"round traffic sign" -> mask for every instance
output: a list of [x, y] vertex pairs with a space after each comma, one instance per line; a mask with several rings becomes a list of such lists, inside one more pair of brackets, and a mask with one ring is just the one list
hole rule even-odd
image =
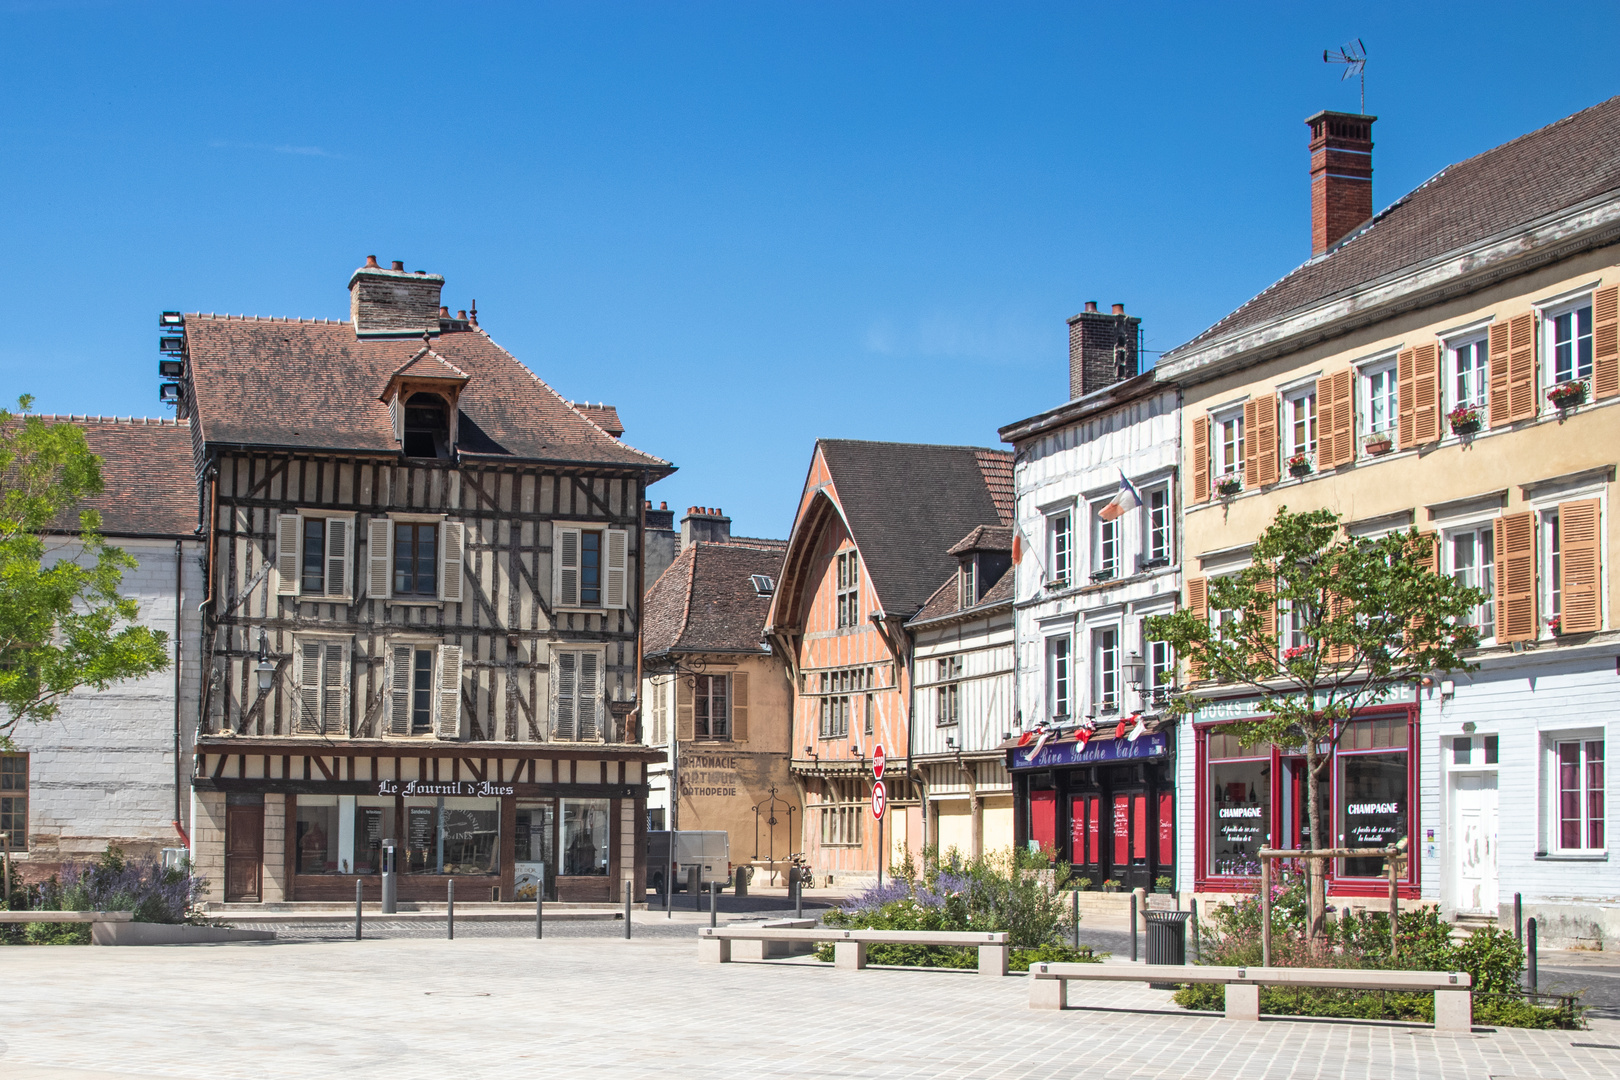
[[878, 744], [874, 747], [873, 756], [873, 767], [874, 779], [881, 780], [884, 770], [886, 762], [886, 757], [882, 744]]
[[886, 790], [882, 780], [874, 781], [871, 798], [873, 817], [879, 819], [883, 817], [886, 806]]

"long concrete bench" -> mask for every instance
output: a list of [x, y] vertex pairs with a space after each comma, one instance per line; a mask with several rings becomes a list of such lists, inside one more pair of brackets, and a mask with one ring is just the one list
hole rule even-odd
[[132, 922], [135, 914], [129, 911], [23, 911], [0, 910], [0, 923], [79, 923]]
[[978, 970], [981, 975], [1002, 976], [1007, 975], [1009, 954], [1008, 934], [1004, 932], [948, 932], [865, 930], [844, 930], [830, 927], [788, 928], [727, 926], [715, 928], [704, 927], [699, 929], [699, 958], [701, 962], [731, 963], [733, 942], [833, 943], [835, 967], [859, 970], [867, 966], [868, 946], [881, 944], [958, 947], [976, 947], [978, 951]]
[[1467, 1033], [1471, 1027], [1471, 975], [1465, 972], [1406, 971], [1398, 970], [1236, 967], [1184, 965], [1043, 963], [1031, 965], [1030, 1008], [1059, 1010], [1065, 1007], [1067, 983], [1071, 980], [1225, 984], [1225, 1017], [1230, 1020], [1258, 1021], [1260, 986], [1273, 985], [1408, 992], [1434, 992], [1435, 1031]]

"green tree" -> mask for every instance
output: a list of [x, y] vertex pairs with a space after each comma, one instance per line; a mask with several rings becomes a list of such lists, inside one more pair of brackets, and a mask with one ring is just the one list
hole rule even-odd
[[[103, 490], [99, 458], [89, 450], [82, 430], [71, 424], [50, 424], [29, 413], [33, 398], [22, 396], [17, 413], [0, 409], [0, 707], [0, 746], [9, 746], [9, 736], [21, 721], [48, 721], [57, 714], [62, 697], [83, 686], [104, 690], [112, 683], [162, 670], [168, 663], [168, 635], [137, 624], [138, 604], [118, 593], [124, 571], [137, 565], [132, 556], [102, 539], [99, 513], [80, 504]], [[76, 531], [77, 543], [47, 542], [47, 531]]]
[[[1200, 681], [1245, 686], [1259, 695], [1256, 718], [1235, 723], [1231, 729], [1245, 747], [1268, 742], [1295, 749], [1305, 757], [1309, 807], [1319, 807], [1319, 792], [1340, 738], [1360, 712], [1425, 676], [1475, 668], [1464, 657], [1480, 640], [1472, 619], [1485, 594], [1435, 570], [1435, 539], [1414, 529], [1373, 540], [1342, 536], [1339, 516], [1328, 509], [1291, 514], [1284, 506], [1256, 542], [1251, 564], [1240, 572], [1207, 580], [1207, 615], [1185, 608], [1147, 621], [1147, 638], [1167, 641]], [[1324, 875], [1313, 872], [1308, 925], [1312, 938], [1320, 934], [1326, 910]], [[1311, 850], [1326, 850], [1325, 823], [1313, 811], [1310, 826]], [[1193, 704], [1184, 697], [1174, 707], [1184, 712]]]

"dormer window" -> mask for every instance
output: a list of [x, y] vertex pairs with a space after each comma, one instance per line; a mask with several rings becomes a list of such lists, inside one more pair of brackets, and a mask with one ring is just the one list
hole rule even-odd
[[407, 457], [447, 459], [451, 456], [448, 409], [446, 401], [437, 394], [420, 392], [411, 396], [406, 402], [403, 430], [403, 449]]
[[979, 600], [979, 593], [977, 587], [977, 561], [974, 556], [970, 555], [961, 560], [959, 580], [960, 585], [959, 606], [964, 608], [973, 606]]

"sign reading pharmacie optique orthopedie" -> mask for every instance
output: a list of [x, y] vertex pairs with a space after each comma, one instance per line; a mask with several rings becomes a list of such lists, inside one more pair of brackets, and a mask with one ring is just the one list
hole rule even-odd
[[407, 797], [490, 797], [514, 794], [514, 786], [497, 784], [486, 781], [404, 781], [380, 780], [377, 786], [377, 795], [382, 796], [397, 795]]

